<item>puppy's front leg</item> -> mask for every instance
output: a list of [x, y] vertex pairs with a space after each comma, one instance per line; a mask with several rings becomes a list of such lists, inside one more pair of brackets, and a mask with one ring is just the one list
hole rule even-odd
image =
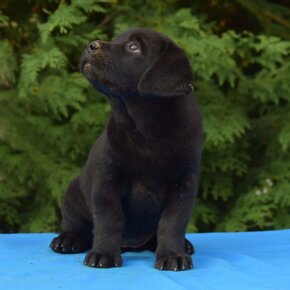
[[185, 270], [192, 268], [192, 261], [191, 256], [187, 254], [184, 246], [185, 236], [185, 232], [190, 216], [191, 211], [196, 193], [198, 180], [197, 176], [192, 174], [186, 176], [169, 191], [165, 202], [165, 206], [159, 223], [157, 235], [157, 244], [155, 268], [162, 270], [170, 270], [174, 271]]
[[84, 262], [87, 266], [101, 268], [119, 267], [122, 263], [121, 254], [121, 245], [124, 226], [124, 219], [121, 201], [121, 187], [119, 181], [110, 179], [97, 184], [92, 197], [92, 210], [94, 225], [94, 236], [93, 247], [87, 254]]

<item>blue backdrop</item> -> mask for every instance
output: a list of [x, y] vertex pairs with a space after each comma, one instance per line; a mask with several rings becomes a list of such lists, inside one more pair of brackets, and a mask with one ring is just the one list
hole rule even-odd
[[0, 290], [26, 290], [61, 289], [78, 290], [83, 289], [142, 290], [167, 289], [218, 290], [290, 290], [290, 230], [278, 231], [257, 232], [245, 233], [226, 233], [192, 234], [187, 236], [195, 246], [196, 253], [193, 257], [194, 269], [187, 271], [177, 272], [161, 271], [154, 269], [154, 254], [149, 252], [133, 253], [123, 253], [123, 267], [111, 269], [96, 269], [87, 267], [83, 265], [84, 254], [65, 255], [57, 254], [51, 251], [48, 246], [55, 234], [0, 234]]

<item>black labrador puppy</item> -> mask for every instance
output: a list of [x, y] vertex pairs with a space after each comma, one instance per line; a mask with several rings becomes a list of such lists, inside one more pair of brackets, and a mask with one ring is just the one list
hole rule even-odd
[[193, 248], [190, 242], [185, 239], [185, 232], [197, 191], [200, 171], [202, 140], [202, 124], [201, 115], [192, 95], [192, 73], [188, 59], [184, 53], [173, 41], [158, 33], [147, 29], [132, 29], [121, 34], [113, 42], [97, 41], [91, 42], [82, 54], [80, 62], [80, 70], [95, 88], [107, 96], [112, 106], [112, 112], [105, 129], [92, 148], [82, 173], [71, 182], [65, 194], [62, 209], [62, 233], [52, 241], [51, 248], [58, 253], [78, 253], [88, 250], [84, 264], [93, 267], [104, 268], [121, 266], [121, 252], [128, 250], [151, 250], [156, 252], [155, 268], [162, 270], [184, 270], [192, 268], [192, 258]]

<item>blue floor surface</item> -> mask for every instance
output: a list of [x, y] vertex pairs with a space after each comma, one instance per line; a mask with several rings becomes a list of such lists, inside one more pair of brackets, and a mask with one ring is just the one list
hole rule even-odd
[[154, 254], [149, 252], [133, 253], [123, 253], [123, 267], [111, 269], [96, 269], [87, 267], [83, 265], [84, 254], [63, 255], [52, 252], [48, 246], [55, 234], [0, 234], [0, 290], [7, 290], [39, 290], [54, 289], [85, 290], [96, 289], [104, 290], [108, 289], [117, 290], [121, 289], [128, 290], [172, 290], [180, 290], [184, 289], [203, 290], [290, 290], [290, 230], [257, 232], [243, 233], [225, 233], [191, 234], [186, 237], [195, 245], [196, 253], [193, 257], [194, 269], [187, 271], [177, 272], [161, 271], [154, 269]]

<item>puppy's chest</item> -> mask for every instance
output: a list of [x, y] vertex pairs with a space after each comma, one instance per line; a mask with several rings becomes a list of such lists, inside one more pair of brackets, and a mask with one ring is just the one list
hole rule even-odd
[[140, 215], [156, 215], [159, 211], [164, 199], [166, 191], [166, 185], [154, 180], [154, 178], [151, 179], [147, 177], [146, 180], [143, 178], [135, 179], [137, 178], [132, 178], [126, 181], [123, 192], [123, 198], [125, 210], [126, 211], [131, 214]]

